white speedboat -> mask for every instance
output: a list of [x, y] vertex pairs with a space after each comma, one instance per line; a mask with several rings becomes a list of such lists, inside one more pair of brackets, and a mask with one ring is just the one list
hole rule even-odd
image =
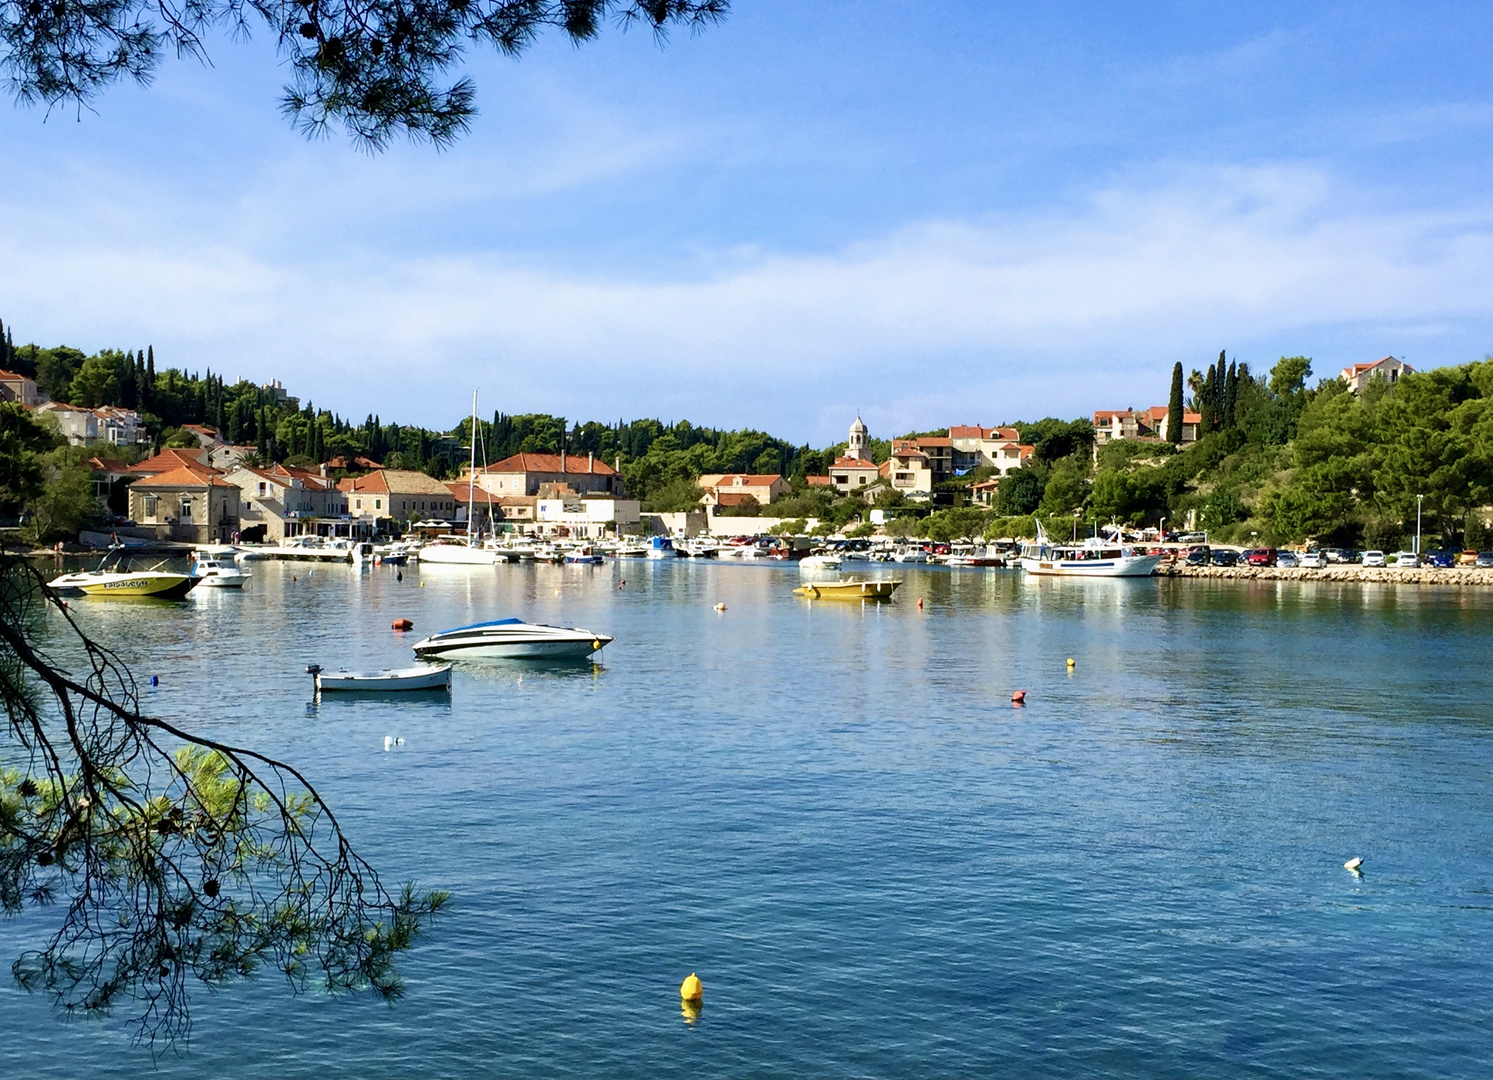
[[576, 564], [597, 565], [603, 563], [603, 557], [599, 554], [589, 544], [569, 551], [565, 555], [565, 562], [569, 564]]
[[501, 561], [507, 561], [505, 556], [500, 552], [462, 543], [435, 542], [420, 548], [418, 559], [423, 564], [492, 566]]
[[645, 553], [648, 559], [656, 560], [675, 557], [676, 553], [672, 539], [666, 536], [654, 536], [649, 539], [647, 549]]
[[718, 553], [718, 545], [712, 541], [704, 538], [682, 539], [674, 545], [676, 555], [685, 558], [716, 558]]
[[376, 672], [324, 672], [320, 665], [309, 665], [306, 671], [314, 676], [316, 692], [339, 691], [374, 691], [381, 692], [450, 689], [452, 664], [447, 664], [423, 665], [401, 669], [388, 669]]
[[1092, 537], [1079, 542], [1064, 544], [1053, 544], [1038, 521], [1038, 538], [1023, 545], [1021, 562], [1024, 572], [1038, 575], [1076, 577], [1145, 577], [1151, 575], [1164, 556], [1146, 554], [1113, 538]]
[[241, 570], [235, 562], [215, 557], [200, 550], [193, 561], [192, 575], [197, 578], [199, 586], [214, 588], [241, 588], [251, 575]]
[[413, 649], [419, 658], [546, 659], [560, 659], [585, 657], [609, 644], [613, 637], [577, 628], [567, 628], [527, 623], [515, 617], [464, 626], [434, 634], [414, 644]]
[[833, 554], [812, 554], [799, 561], [799, 567], [803, 570], [839, 570], [842, 562], [841, 557]]
[[929, 561], [927, 553], [922, 547], [902, 547], [893, 551], [890, 557], [893, 562], [912, 564], [925, 564]]

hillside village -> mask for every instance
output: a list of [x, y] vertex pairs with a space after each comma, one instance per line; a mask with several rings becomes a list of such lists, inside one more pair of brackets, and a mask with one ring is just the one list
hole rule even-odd
[[[996, 426], [953, 424], [937, 431], [878, 440], [858, 415], [848, 426], [846, 441], [828, 452], [797, 448], [759, 433], [713, 433], [684, 424], [672, 427], [628, 425], [575, 425], [547, 417], [496, 417], [476, 429], [477, 443], [526, 447], [471, 470], [464, 459], [473, 441], [469, 422], [442, 434], [382, 424], [373, 416], [360, 427], [299, 403], [278, 380], [256, 386], [167, 370], [160, 377], [143, 354], [108, 354], [103, 378], [95, 356], [74, 362], [62, 401], [36, 360], [33, 373], [0, 369], [0, 399], [23, 409], [73, 452], [72, 469], [86, 469], [95, 503], [84, 524], [142, 538], [187, 543], [278, 542], [304, 536], [347, 538], [482, 531], [593, 539], [666, 530], [721, 533], [797, 530], [920, 533], [932, 523], [971, 534], [995, 517], [1075, 513], [1138, 522], [1174, 514], [1189, 485], [1198, 495], [1185, 510], [1188, 525], [1228, 529], [1252, 512], [1176, 475], [1169, 457], [1232, 430], [1243, 443], [1249, 395], [1291, 399], [1297, 414], [1311, 393], [1302, 387], [1309, 361], [1281, 361], [1301, 370], [1293, 388], [1251, 378], [1245, 365], [1218, 365], [1192, 377], [1191, 392], [1173, 425], [1173, 405], [1095, 410], [1091, 419]], [[1322, 385], [1362, 397], [1376, 383], [1391, 389], [1414, 370], [1393, 356], [1346, 368]], [[737, 459], [781, 468], [709, 471], [710, 446]], [[90, 378], [101, 387], [101, 404], [88, 404]], [[1167, 492], [1148, 495], [1145, 485], [1163, 481]], [[7, 339], [5, 359], [25, 360]], [[1179, 364], [1173, 374], [1175, 402], [1182, 377]]]

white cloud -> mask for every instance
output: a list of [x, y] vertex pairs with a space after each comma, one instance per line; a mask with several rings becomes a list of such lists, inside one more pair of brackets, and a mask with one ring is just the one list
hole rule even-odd
[[[285, 381], [323, 405], [437, 423], [454, 419], [471, 384], [481, 383], [487, 407], [554, 410], [576, 418], [650, 415], [732, 425], [748, 423], [819, 442], [838, 437], [857, 405], [881, 433], [954, 422], [995, 421], [1159, 400], [1173, 359], [1197, 366], [1223, 346], [1256, 363], [1284, 350], [1314, 353], [1319, 374], [1360, 355], [1332, 356], [1333, 348], [1366, 348], [1377, 356], [1413, 341], [1420, 359], [1464, 360], [1467, 343], [1490, 329], [1486, 284], [1493, 269], [1493, 208], [1386, 209], [1315, 168], [1191, 168], [1119, 183], [1082, 201], [981, 220], [923, 222], [825, 254], [725, 251], [644, 278], [556, 269], [496, 252], [415, 258], [366, 240], [359, 249], [325, 243], [288, 257], [282, 237], [259, 244], [246, 226], [204, 247], [156, 208], [123, 241], [16, 212], [0, 235], [0, 296], [21, 334], [88, 347], [154, 342], [162, 361]], [[1377, 328], [1378, 344], [1359, 342], [1359, 326]], [[126, 213], [101, 194], [96, 212]]]

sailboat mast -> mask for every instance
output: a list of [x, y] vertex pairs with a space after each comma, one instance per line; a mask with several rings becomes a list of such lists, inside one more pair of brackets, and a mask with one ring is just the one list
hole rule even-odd
[[474, 388], [472, 412], [472, 424], [470, 436], [469, 489], [467, 534], [468, 546], [472, 547], [473, 537], [473, 523], [475, 508], [474, 496], [475, 480], [475, 458], [477, 439], [477, 408], [478, 390]]

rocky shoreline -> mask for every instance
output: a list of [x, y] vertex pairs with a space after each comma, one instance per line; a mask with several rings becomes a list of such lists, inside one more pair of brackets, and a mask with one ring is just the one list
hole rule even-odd
[[1473, 567], [1398, 569], [1393, 567], [1367, 568], [1357, 565], [1330, 565], [1321, 569], [1265, 567], [1194, 567], [1179, 563], [1169, 566], [1163, 565], [1155, 571], [1157, 576], [1238, 580], [1274, 580], [1463, 586], [1493, 586], [1493, 570]]

